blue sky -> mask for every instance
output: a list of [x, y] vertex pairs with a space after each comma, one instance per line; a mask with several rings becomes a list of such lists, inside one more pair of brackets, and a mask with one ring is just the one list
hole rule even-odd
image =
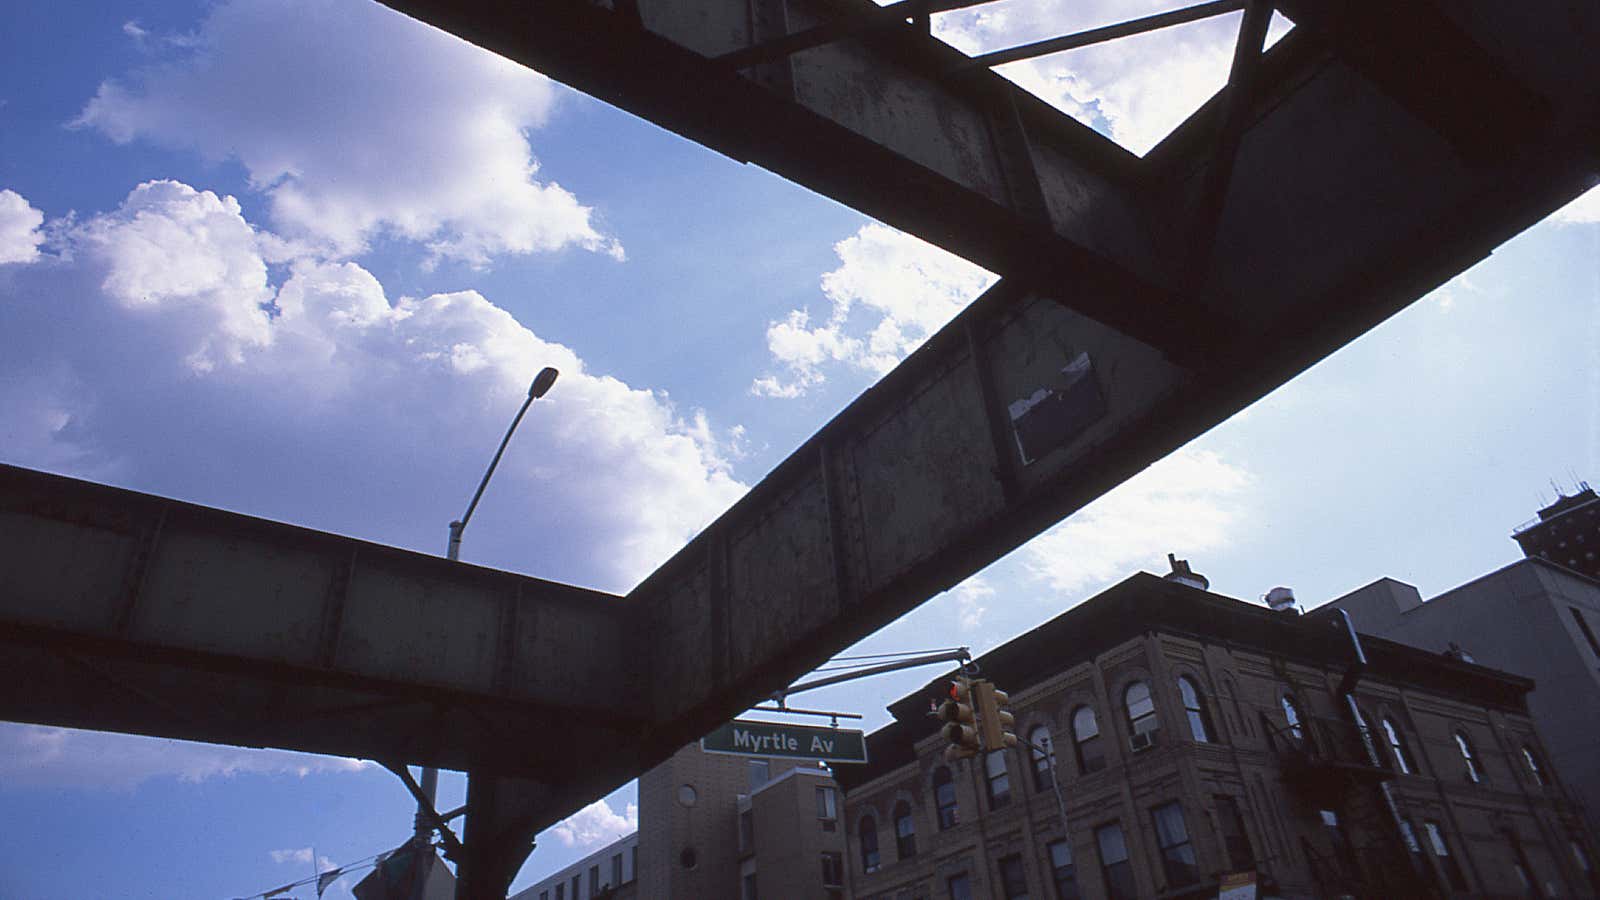
[[[32, 3], [0, 13], [0, 459], [438, 554], [534, 370], [554, 363], [563, 378], [529, 416], [467, 533], [464, 559], [619, 592], [626, 590], [991, 281], [989, 274], [759, 169], [737, 163], [364, 1], [80, 4], [70, 17]], [[1140, 568], [1161, 573], [1168, 550], [1190, 558], [1220, 592], [1248, 599], [1282, 582], [1312, 605], [1388, 574], [1434, 594], [1517, 558], [1508, 534], [1562, 483], [1600, 475], [1600, 200], [1592, 193], [1326, 361], [984, 572], [864, 642], [864, 648], [993, 647]], [[0, 723], [0, 802], [19, 823], [0, 844], [0, 897], [236, 897], [311, 875], [314, 854], [340, 864], [392, 847], [409, 831], [409, 800], [389, 773], [352, 761]], [[1008, 68], [1008, 76], [1141, 153], [1226, 77], [1228, 19]], [[1018, 41], [1140, 14], [1150, 2], [1015, 1], [940, 19], [940, 36], [970, 51]], [[633, 791], [627, 786], [545, 835], [517, 884], [527, 884], [629, 828]], [[821, 692], [806, 700], [884, 719], [883, 705], [928, 678], [926, 670]], [[446, 778], [444, 806], [460, 795], [460, 778]]]

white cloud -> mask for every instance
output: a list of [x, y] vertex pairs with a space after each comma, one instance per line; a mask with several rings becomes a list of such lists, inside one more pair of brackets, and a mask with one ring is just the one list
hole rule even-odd
[[39, 258], [38, 247], [44, 242], [44, 234], [40, 227], [44, 220], [43, 213], [29, 204], [22, 196], [11, 190], [0, 190], [0, 265], [32, 263]]
[[[997, 70], [1034, 94], [1088, 124], [1107, 129], [1112, 138], [1135, 153], [1144, 154], [1226, 83], [1241, 14], [1233, 14], [1003, 66]], [[1002, 4], [947, 13], [936, 17], [935, 35], [970, 54], [1000, 49], [1172, 10], [1174, 4], [1160, 0], [1013, 0]], [[1268, 36], [1269, 45], [1288, 30], [1288, 23], [1278, 18]]]
[[308, 776], [314, 774], [358, 771], [371, 764], [358, 760], [274, 750], [264, 750], [13, 723], [0, 723], [0, 783], [31, 786], [129, 790], [153, 778], [175, 778], [190, 783], [247, 774]]
[[1551, 218], [1558, 223], [1583, 225], [1600, 223], [1600, 186], [1592, 188], [1552, 214]]
[[237, 159], [246, 168], [254, 189], [266, 192], [277, 231], [343, 257], [359, 252], [378, 233], [423, 243], [432, 255], [485, 266], [495, 254], [546, 251], [575, 246], [623, 257], [620, 243], [597, 230], [592, 211], [556, 183], [537, 179], [539, 167], [525, 134], [545, 124], [557, 97], [550, 81], [535, 73], [372, 2], [232, 0], [213, 7], [194, 34], [155, 42], [134, 22], [125, 31], [144, 48], [158, 47], [168, 58], [101, 85], [77, 121], [123, 143], [138, 139], [195, 150], [212, 160]]
[[956, 602], [957, 618], [960, 628], [965, 631], [975, 631], [981, 624], [989, 604], [996, 592], [995, 588], [981, 576], [972, 576], [951, 590]]
[[22, 269], [0, 298], [7, 325], [0, 334], [0, 454], [22, 465], [41, 465], [436, 552], [447, 521], [458, 515], [537, 369], [554, 364], [562, 373], [556, 388], [533, 408], [497, 473], [467, 541], [473, 558], [613, 590], [626, 589], [664, 560], [747, 489], [729, 471], [743, 432], [720, 432], [700, 413], [679, 414], [662, 394], [589, 371], [573, 349], [534, 334], [475, 291], [390, 300], [374, 276], [356, 264], [294, 260], [274, 285], [262, 254], [271, 236], [251, 229], [233, 200], [173, 182], [140, 185], [116, 211], [95, 216], [64, 233], [71, 261]]
[[782, 375], [768, 374], [756, 379], [750, 388], [754, 394], [776, 397], [797, 397], [826, 380], [825, 367], [839, 364], [878, 376], [888, 371], [992, 284], [996, 277], [981, 268], [917, 238], [879, 224], [868, 224], [834, 246], [841, 265], [822, 276], [821, 287], [831, 306], [827, 321], [814, 325], [808, 310], [792, 310], [784, 319], [768, 324], [767, 344], [774, 361], [786, 370]]
[[601, 799], [594, 802], [552, 827], [552, 831], [564, 846], [591, 849], [604, 846], [638, 829], [638, 810], [635, 803], [626, 803], [624, 814], [617, 814], [605, 800]]
[[1029, 573], [1056, 592], [1070, 595], [1095, 590], [1123, 577], [1136, 568], [1165, 572], [1165, 553], [1174, 552], [1181, 557], [1223, 547], [1238, 536], [1252, 478], [1248, 471], [1210, 451], [1184, 449], [1158, 462], [1027, 544], [1020, 560]]

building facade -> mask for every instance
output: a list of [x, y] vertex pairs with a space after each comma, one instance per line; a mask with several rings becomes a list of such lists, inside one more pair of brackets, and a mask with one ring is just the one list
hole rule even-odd
[[841, 900], [845, 897], [843, 796], [830, 771], [811, 761], [709, 753], [693, 744], [643, 775], [639, 783], [639, 830], [519, 892], [511, 900], [551, 900], [707, 898]]
[[510, 900], [626, 900], [639, 896], [637, 877], [639, 834], [634, 832], [547, 877], [534, 885], [513, 895]]
[[[1591, 830], [1600, 832], [1600, 635], [1600, 580], [1535, 555], [1424, 601], [1415, 587], [1386, 577], [1329, 604], [1348, 611], [1366, 632], [1433, 652], [1465, 654], [1480, 664], [1532, 677], [1536, 685], [1527, 703], [1555, 769], [1560, 772], [1567, 790], [1582, 809]], [[1593, 549], [1599, 540], [1582, 544]]]
[[1023, 746], [949, 764], [929, 704], [949, 686], [944, 678], [890, 706], [895, 721], [869, 736], [870, 764], [836, 773], [845, 789], [850, 893], [857, 898], [919, 900], [936, 898], [1215, 897], [1225, 882], [1253, 880], [1261, 897], [1592, 896], [1597, 892], [1592, 841], [1581, 827], [1527, 710], [1528, 679], [1347, 630], [1337, 612], [1281, 613], [1207, 592], [1185, 571], [1186, 584], [1141, 573], [975, 661], [981, 675], [1009, 692]]
[[1527, 557], [1543, 559], [1593, 578], [1600, 578], [1600, 498], [1587, 483], [1581, 483], [1574, 495], [1560, 495], [1555, 502], [1539, 510], [1535, 520], [1517, 529], [1512, 535]]

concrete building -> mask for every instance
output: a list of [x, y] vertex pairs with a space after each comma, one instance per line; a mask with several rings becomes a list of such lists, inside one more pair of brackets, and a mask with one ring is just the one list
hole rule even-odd
[[[1328, 604], [1349, 611], [1363, 631], [1436, 653], [1462, 653], [1479, 664], [1530, 677], [1536, 686], [1526, 701], [1545, 744], [1549, 762], [1560, 772], [1566, 789], [1583, 810], [1592, 831], [1600, 832], [1600, 637], [1600, 580], [1545, 560], [1542, 555], [1522, 560], [1425, 601], [1415, 587], [1386, 577]], [[1582, 544], [1593, 549], [1599, 541], [1592, 538]], [[1581, 535], [1565, 533], [1575, 543]], [[1588, 502], [1589, 511], [1600, 505]]]
[[982, 675], [1010, 693], [1019, 736], [1035, 744], [947, 765], [930, 703], [947, 688], [947, 677], [891, 705], [894, 722], [869, 736], [870, 764], [835, 773], [845, 790], [850, 892], [856, 898], [1216, 897], [1226, 877], [1255, 878], [1263, 897], [1593, 896], [1597, 891], [1592, 840], [1583, 830], [1526, 707], [1529, 679], [1364, 634], [1357, 640], [1334, 610], [1298, 615], [1208, 593], [1201, 578], [1184, 570], [1171, 581], [1140, 573], [975, 661]]
[[608, 900], [629, 900], [640, 895], [637, 877], [639, 833], [634, 832], [551, 875], [531, 887], [512, 896], [511, 900], [589, 900], [593, 898]]
[[1580, 482], [1578, 489], [1573, 495], [1559, 495], [1555, 502], [1539, 510], [1536, 519], [1518, 528], [1512, 535], [1527, 557], [1543, 559], [1594, 578], [1600, 578], [1600, 498], [1588, 484]]

